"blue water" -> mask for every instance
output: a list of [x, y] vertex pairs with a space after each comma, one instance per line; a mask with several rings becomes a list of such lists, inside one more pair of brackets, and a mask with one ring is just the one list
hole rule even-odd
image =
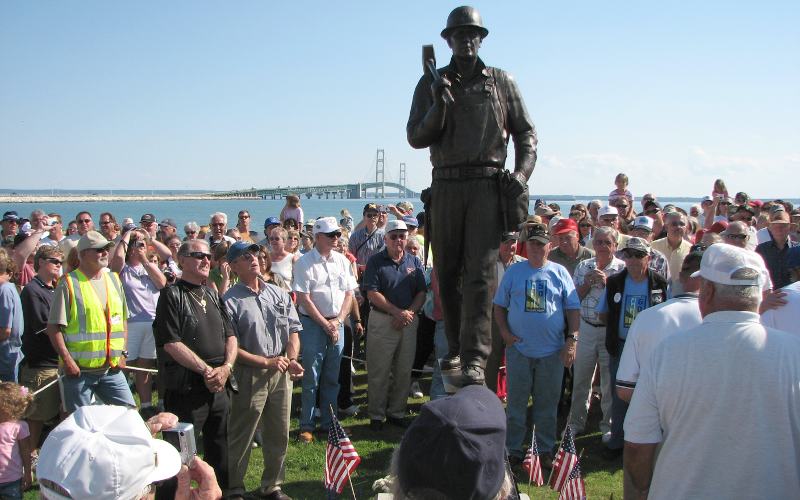
[[[270, 216], [278, 216], [285, 202], [281, 200], [255, 200], [212, 200], [166, 201], [77, 202], [0, 204], [0, 213], [10, 210], [15, 210], [23, 217], [27, 217], [33, 209], [40, 208], [49, 213], [53, 212], [61, 214], [65, 222], [71, 221], [80, 210], [88, 210], [93, 216], [98, 227], [99, 213], [107, 211], [113, 213], [118, 221], [130, 216], [137, 224], [142, 214], [151, 212], [159, 220], [169, 217], [175, 220], [181, 232], [184, 224], [190, 221], [195, 221], [202, 225], [208, 223], [211, 214], [218, 211], [228, 214], [230, 228], [235, 225], [238, 212], [246, 208], [251, 214], [251, 229], [258, 231], [262, 230], [264, 219]], [[340, 211], [343, 207], [348, 209], [356, 221], [360, 220], [363, 207], [368, 202], [383, 204], [398, 203], [399, 199], [386, 198], [381, 200], [369, 199], [304, 199], [301, 203], [307, 219], [323, 216], [335, 216], [338, 220]], [[562, 196], [557, 198], [541, 197], [547, 201], [559, 203], [563, 212], [567, 212], [572, 204], [579, 202], [586, 203], [591, 199], [606, 199], [602, 196], [566, 199]], [[697, 201], [681, 198], [666, 198], [658, 200], [663, 204], [671, 202], [685, 209]], [[408, 200], [414, 204], [415, 213], [422, 210], [422, 203], [418, 200]], [[533, 213], [533, 199], [528, 212]]]

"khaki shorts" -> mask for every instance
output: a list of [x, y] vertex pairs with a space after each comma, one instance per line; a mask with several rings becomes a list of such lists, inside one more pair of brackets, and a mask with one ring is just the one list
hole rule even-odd
[[[45, 422], [57, 416], [61, 405], [61, 402], [58, 384], [54, 384], [35, 396], [33, 402], [26, 412], [25, 417], [27, 419]], [[46, 385], [50, 382], [57, 379], [58, 375], [58, 368], [31, 368], [23, 365], [20, 370], [19, 383], [33, 392]]]

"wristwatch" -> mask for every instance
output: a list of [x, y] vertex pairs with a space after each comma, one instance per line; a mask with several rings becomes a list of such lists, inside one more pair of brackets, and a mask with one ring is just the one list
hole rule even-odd
[[578, 335], [574, 333], [573, 333], [569, 335], [565, 338], [569, 339], [574, 340], [572, 341], [578, 342]]
[[122, 350], [121, 352], [121, 356], [127, 359], [129, 355], [128, 351], [126, 350]]

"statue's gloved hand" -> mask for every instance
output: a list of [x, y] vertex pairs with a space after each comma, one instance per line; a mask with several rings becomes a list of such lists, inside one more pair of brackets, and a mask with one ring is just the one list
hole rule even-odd
[[451, 86], [451, 82], [444, 76], [439, 79], [434, 79], [431, 85], [431, 90], [434, 101], [439, 104], [445, 105], [453, 102], [452, 94], [450, 90]]
[[500, 179], [500, 189], [507, 198], [513, 199], [521, 195], [526, 188], [527, 182], [523, 174], [519, 172], [510, 173], [506, 170], [501, 172]]

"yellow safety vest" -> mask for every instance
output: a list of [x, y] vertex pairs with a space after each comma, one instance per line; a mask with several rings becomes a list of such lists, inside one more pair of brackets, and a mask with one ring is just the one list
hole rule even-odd
[[120, 357], [125, 347], [124, 312], [124, 294], [117, 273], [102, 272], [106, 290], [106, 308], [102, 308], [102, 304], [90, 280], [78, 269], [64, 276], [70, 300], [68, 323], [64, 333], [66, 347], [79, 367], [86, 368], [101, 368], [107, 364], [111, 367], [118, 366]]

